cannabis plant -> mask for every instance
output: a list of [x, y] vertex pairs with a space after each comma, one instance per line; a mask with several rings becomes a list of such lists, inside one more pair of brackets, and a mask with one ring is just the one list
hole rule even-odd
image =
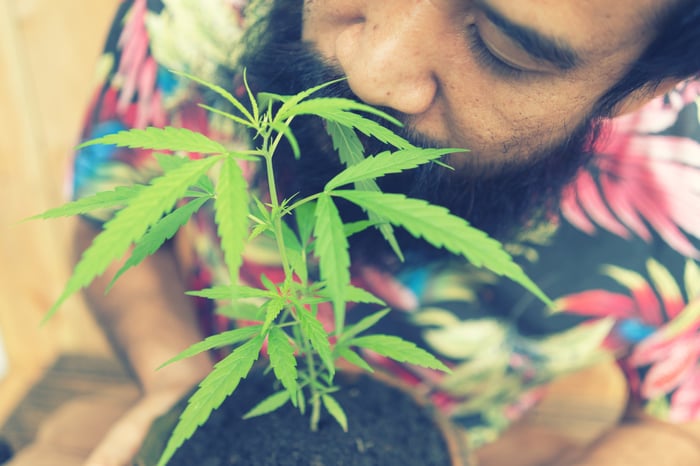
[[[291, 96], [247, 92], [246, 106], [223, 88], [186, 75], [231, 103], [230, 112], [205, 107], [253, 132], [259, 144], [251, 150], [231, 150], [201, 134], [179, 128], [129, 130], [92, 140], [82, 145], [106, 144], [174, 153], [155, 155], [164, 173], [147, 184], [126, 186], [91, 196], [44, 213], [41, 218], [78, 215], [97, 209], [120, 207], [79, 261], [63, 292], [48, 314], [53, 314], [68, 297], [90, 283], [133, 246], [133, 251], [115, 278], [157, 250], [206, 203], [213, 203], [219, 239], [231, 282], [189, 294], [227, 303], [235, 309], [237, 303], [254, 297], [260, 304], [253, 313], [256, 324], [213, 335], [180, 354], [171, 362], [216, 348], [231, 347], [232, 351], [216, 365], [189, 400], [158, 464], [165, 465], [179, 446], [194, 433], [247, 376], [267, 342], [267, 363], [279, 382], [281, 389], [250, 410], [248, 417], [268, 413], [288, 403], [309, 414], [311, 428], [316, 430], [323, 408], [346, 430], [347, 422], [343, 409], [334, 399], [334, 378], [340, 358], [369, 372], [373, 370], [357, 349], [369, 350], [395, 360], [444, 371], [450, 370], [430, 353], [396, 336], [373, 334], [370, 329], [389, 312], [386, 308], [350, 326], [345, 323], [346, 302], [385, 304], [372, 294], [351, 285], [348, 236], [366, 228], [377, 228], [399, 257], [403, 258], [392, 227], [397, 226], [474, 264], [516, 281], [545, 301], [549, 301], [496, 241], [443, 208], [406, 196], [381, 192], [375, 179], [439, 161], [447, 154], [464, 151], [456, 149], [422, 149], [414, 146], [387, 128], [401, 123], [382, 111], [348, 99], [314, 97], [322, 85]], [[289, 125], [301, 115], [322, 118], [345, 169], [327, 183], [323, 191], [303, 198], [281, 195], [272, 162], [282, 141], [288, 141], [297, 157], [303, 157]], [[264, 276], [262, 289], [240, 285], [238, 278], [245, 244], [258, 235], [268, 235], [275, 240], [285, 278], [277, 283]], [[240, 160], [257, 160], [267, 177], [265, 202], [250, 191], [239, 164]], [[368, 214], [366, 221], [344, 225], [335, 202], [340, 198], [356, 205]], [[395, 150], [365, 155], [358, 133], [384, 142]], [[322, 303], [332, 304], [335, 329], [329, 334], [316, 316]], [[317, 261], [320, 280], [312, 281], [309, 276], [310, 260]], [[176, 155], [184, 153], [199, 153], [205, 156], [196, 160]]]

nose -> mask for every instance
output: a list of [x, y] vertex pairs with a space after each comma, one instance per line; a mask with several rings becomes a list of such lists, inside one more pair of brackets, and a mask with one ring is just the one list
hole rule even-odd
[[438, 80], [435, 67], [435, 54], [440, 52], [433, 49], [434, 29], [439, 13], [429, 1], [405, 1], [369, 0], [361, 18], [351, 24], [346, 25], [336, 38], [335, 53], [339, 65], [347, 77], [349, 86], [357, 96], [368, 104], [387, 107], [408, 115], [418, 115], [428, 111], [435, 100], [438, 89]]

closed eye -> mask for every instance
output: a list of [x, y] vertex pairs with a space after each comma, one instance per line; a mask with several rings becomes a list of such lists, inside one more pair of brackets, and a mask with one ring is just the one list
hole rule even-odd
[[492, 52], [482, 39], [476, 24], [470, 24], [467, 28], [467, 37], [470, 50], [479, 64], [494, 74], [502, 78], [511, 78], [516, 79], [521, 77], [527, 71], [515, 67], [504, 61]]

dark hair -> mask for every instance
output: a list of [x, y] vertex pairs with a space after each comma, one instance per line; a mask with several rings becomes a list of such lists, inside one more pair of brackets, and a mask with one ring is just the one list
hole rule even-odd
[[655, 38], [649, 45], [623, 78], [607, 92], [599, 102], [598, 106], [599, 114], [610, 115], [621, 101], [635, 91], [646, 88], [652, 91], [664, 81], [670, 79], [679, 81], [698, 76], [700, 72], [700, 2], [696, 0], [680, 0], [658, 15], [653, 25], [658, 32]]

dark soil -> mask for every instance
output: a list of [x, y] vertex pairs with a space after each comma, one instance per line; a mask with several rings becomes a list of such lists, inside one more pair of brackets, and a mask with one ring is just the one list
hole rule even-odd
[[347, 414], [349, 430], [346, 434], [325, 411], [318, 432], [310, 432], [308, 415], [303, 416], [289, 404], [274, 413], [248, 420], [241, 420], [243, 414], [271, 393], [272, 382], [269, 378], [255, 377], [243, 381], [236, 391], [178, 451], [168, 466], [392, 466], [447, 466], [451, 464], [445, 440], [427, 410], [417, 405], [410, 395], [365, 376], [341, 380], [343, 388], [334, 395]]

